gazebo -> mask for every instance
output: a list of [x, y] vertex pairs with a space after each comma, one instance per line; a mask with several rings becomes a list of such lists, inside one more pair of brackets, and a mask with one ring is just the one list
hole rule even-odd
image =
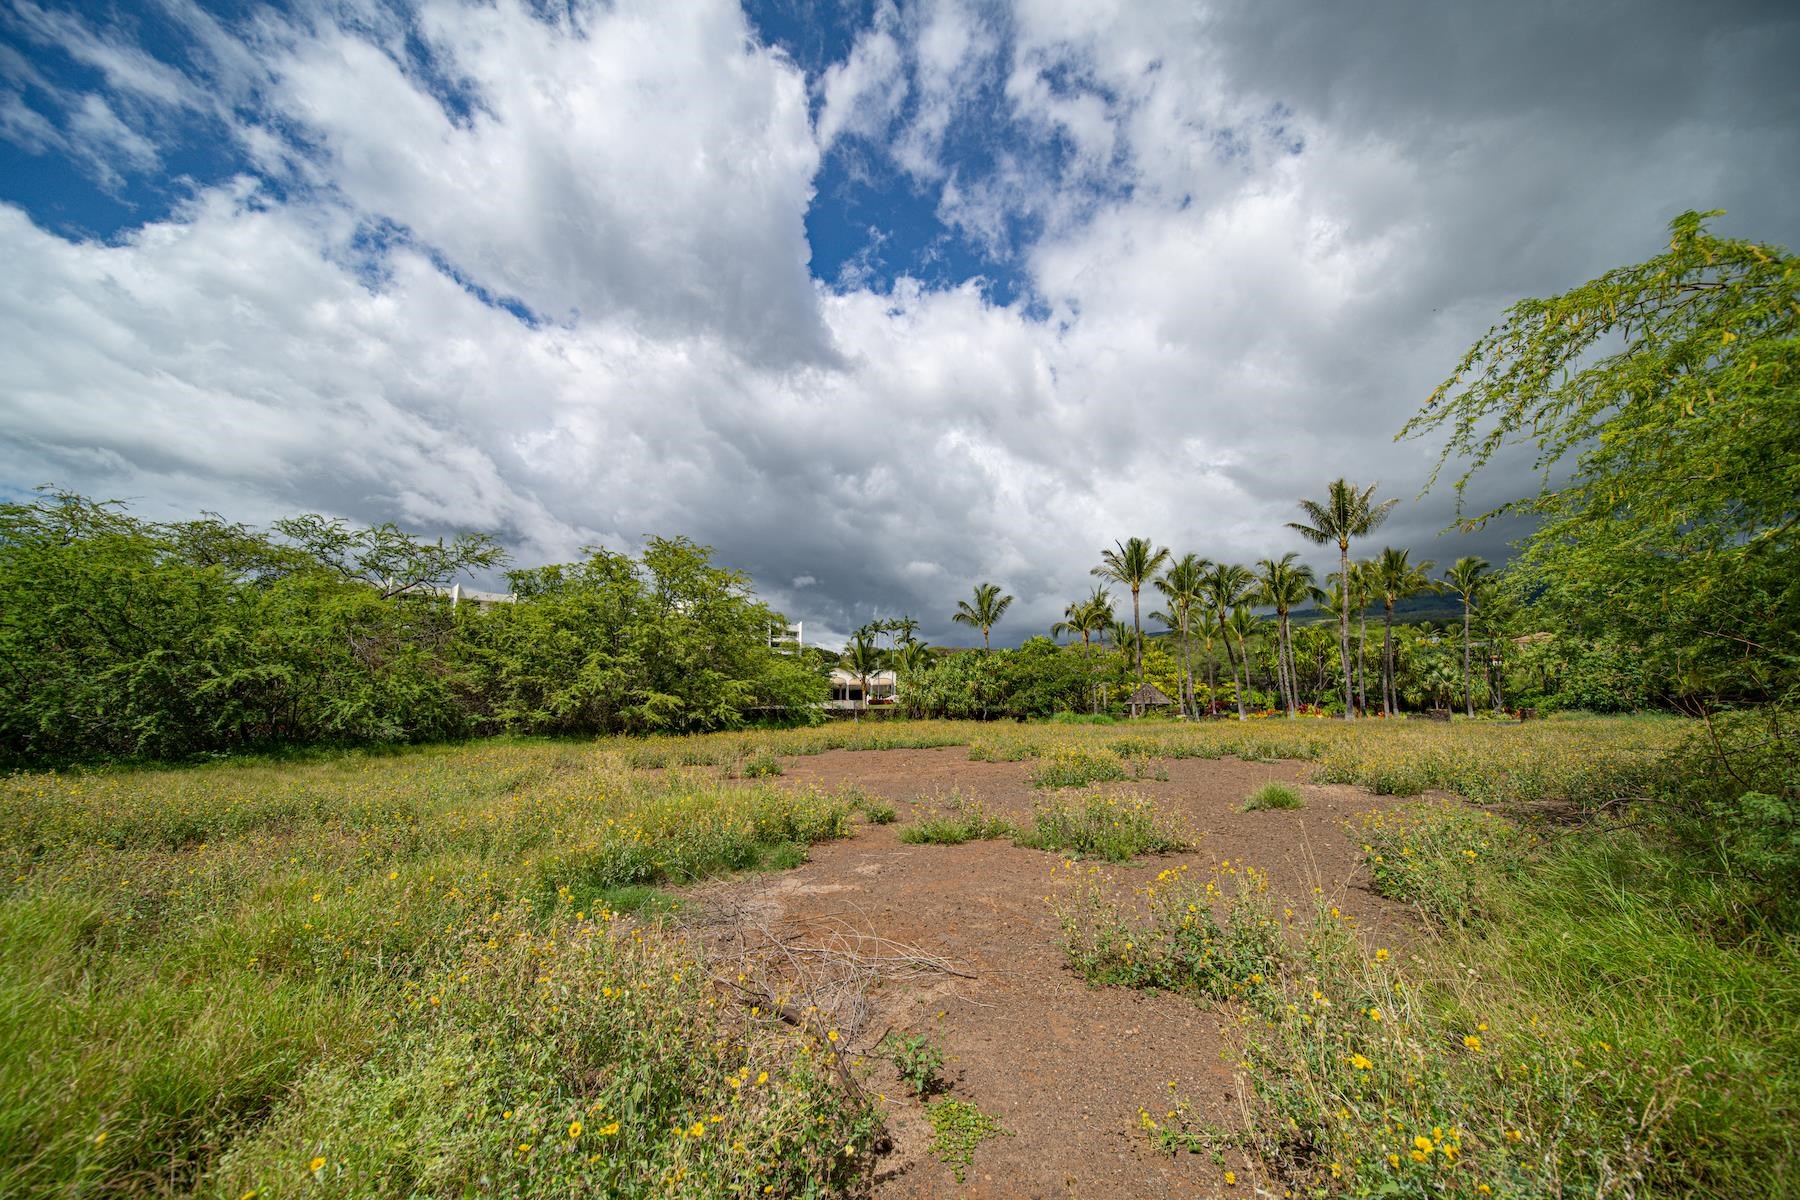
[[1132, 717], [1142, 716], [1149, 709], [1169, 706], [1174, 702], [1153, 683], [1146, 682], [1141, 685], [1128, 697], [1126, 702]]

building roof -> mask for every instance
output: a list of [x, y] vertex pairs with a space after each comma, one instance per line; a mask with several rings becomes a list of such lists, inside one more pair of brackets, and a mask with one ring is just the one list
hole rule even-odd
[[1153, 683], [1145, 682], [1128, 697], [1126, 703], [1130, 705], [1164, 706], [1173, 704], [1172, 700]]

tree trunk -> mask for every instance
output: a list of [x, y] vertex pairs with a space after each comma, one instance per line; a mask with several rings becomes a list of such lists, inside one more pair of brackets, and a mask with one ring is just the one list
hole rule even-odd
[[1356, 671], [1356, 684], [1359, 704], [1363, 713], [1367, 713], [1366, 686], [1366, 630], [1367, 624], [1366, 611], [1359, 616], [1359, 632]]
[[1141, 687], [1144, 681], [1143, 662], [1143, 638], [1141, 630], [1139, 585], [1132, 585], [1134, 646], [1137, 683]]
[[1353, 702], [1349, 646], [1349, 610], [1351, 583], [1350, 568], [1347, 551], [1348, 542], [1340, 542], [1340, 576], [1342, 584], [1342, 593], [1340, 609], [1340, 658], [1344, 680], [1345, 720], [1355, 719], [1355, 706]]
[[1250, 665], [1248, 659], [1247, 644], [1240, 634], [1239, 639], [1239, 657], [1242, 661], [1244, 680], [1238, 691], [1237, 704], [1240, 722], [1247, 720], [1245, 709], [1245, 697], [1250, 681]]
[[1464, 639], [1465, 703], [1466, 715], [1473, 718], [1471, 649], [1470, 642], [1470, 599], [1466, 594], [1464, 598], [1463, 629]]
[[1393, 667], [1393, 639], [1392, 635], [1394, 606], [1393, 599], [1387, 598], [1384, 604], [1383, 677], [1383, 695], [1384, 715], [1391, 716], [1397, 715], [1397, 700]]
[[1296, 716], [1298, 705], [1297, 677], [1292, 651], [1290, 626], [1287, 612], [1283, 611], [1278, 614], [1278, 657], [1285, 673], [1287, 715], [1290, 719]]
[[1207, 664], [1209, 695], [1209, 715], [1217, 716], [1216, 681], [1216, 659], [1210, 647], [1207, 653]]

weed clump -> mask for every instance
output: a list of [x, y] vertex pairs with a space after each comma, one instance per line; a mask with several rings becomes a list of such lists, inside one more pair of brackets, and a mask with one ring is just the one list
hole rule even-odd
[[886, 1052], [898, 1073], [919, 1098], [923, 1099], [943, 1086], [939, 1074], [944, 1060], [943, 1051], [924, 1034], [907, 1037], [891, 1033], [878, 1048]]
[[1174, 831], [1167, 827], [1150, 800], [1140, 797], [1121, 797], [1097, 793], [1073, 804], [1059, 798], [1040, 801], [1034, 806], [1033, 828], [1018, 835], [1017, 844], [1023, 847], [1064, 852], [1081, 857], [1120, 863], [1145, 854], [1178, 851], [1188, 843]]
[[1224, 862], [1203, 887], [1193, 884], [1185, 867], [1167, 869], [1123, 902], [1113, 881], [1095, 868], [1065, 878], [1065, 893], [1052, 904], [1062, 928], [1062, 945], [1070, 967], [1085, 979], [1100, 985], [1160, 989], [1219, 998], [1241, 997], [1270, 983], [1280, 962], [1282, 922], [1272, 913], [1266, 875], [1254, 868], [1233, 866]]
[[964, 1182], [966, 1170], [972, 1165], [975, 1150], [984, 1142], [998, 1136], [1011, 1136], [994, 1117], [984, 1112], [972, 1103], [953, 1099], [944, 1099], [928, 1106], [927, 1111], [933, 1130], [930, 1148], [933, 1155], [950, 1167], [958, 1183]]
[[1303, 807], [1303, 800], [1298, 790], [1292, 786], [1278, 781], [1269, 781], [1247, 797], [1241, 811], [1249, 812], [1269, 810], [1293, 810]]
[[1364, 859], [1377, 891], [1385, 897], [1414, 905], [1429, 918], [1443, 924], [1470, 925], [1484, 918], [1491, 905], [1491, 884], [1513, 868], [1525, 837], [1506, 820], [1453, 801], [1423, 802], [1365, 814], [1361, 822]]
[[1005, 837], [1014, 833], [1014, 827], [1003, 819], [990, 816], [980, 802], [953, 792], [947, 800], [948, 811], [923, 818], [903, 828], [899, 836], [902, 843], [952, 845]]

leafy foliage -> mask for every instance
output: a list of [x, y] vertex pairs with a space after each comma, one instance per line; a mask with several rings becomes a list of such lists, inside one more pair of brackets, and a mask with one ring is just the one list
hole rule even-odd
[[767, 631], [777, 615], [751, 597], [746, 577], [712, 563], [710, 551], [683, 539], [652, 539], [638, 560], [596, 549], [581, 563], [513, 572], [518, 604], [453, 607], [435, 590], [454, 572], [497, 564], [499, 551], [481, 537], [428, 542], [384, 526], [360, 531], [318, 516], [279, 522], [285, 540], [217, 519], [159, 525], [78, 496], [55, 494], [0, 506], [0, 760], [33, 761], [115, 757], [176, 758], [200, 753], [288, 745], [441, 739], [478, 732], [569, 733], [730, 728], [763, 713], [809, 714], [826, 692], [816, 670], [768, 647]]

